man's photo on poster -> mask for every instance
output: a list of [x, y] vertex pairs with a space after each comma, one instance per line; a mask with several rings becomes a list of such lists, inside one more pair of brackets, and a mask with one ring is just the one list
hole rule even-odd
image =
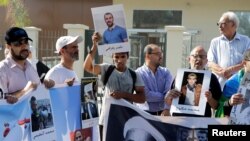
[[97, 102], [97, 96], [96, 98], [97, 91], [97, 78], [93, 77], [89, 77], [91, 78], [82, 78], [81, 83], [81, 112], [82, 120], [90, 119], [95, 118], [99, 116]]
[[175, 84], [176, 89], [180, 91], [182, 95], [178, 98], [174, 99], [171, 108], [170, 112], [193, 114], [202, 115], [204, 114], [206, 105], [205, 90], [209, 90], [209, 86], [211, 73], [210, 71], [202, 70], [181, 69], [179, 69], [177, 73]]
[[121, 52], [130, 51], [129, 45], [128, 42], [128, 35], [127, 31], [125, 18], [124, 9], [122, 5], [112, 5], [108, 6], [105, 6], [101, 7], [91, 8], [92, 12], [93, 20], [94, 22], [95, 32], [98, 32], [101, 37], [101, 38], [98, 44], [98, 51], [99, 55], [106, 54], [114, 53], [117, 52]]

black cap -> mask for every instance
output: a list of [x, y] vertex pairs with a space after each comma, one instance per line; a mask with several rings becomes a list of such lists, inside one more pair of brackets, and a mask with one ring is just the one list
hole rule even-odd
[[28, 35], [24, 29], [17, 27], [12, 27], [8, 30], [7, 31], [5, 37], [6, 42], [8, 43], [6, 44], [9, 44], [13, 42], [19, 41], [23, 39], [27, 39], [31, 41], [34, 41], [28, 37]]

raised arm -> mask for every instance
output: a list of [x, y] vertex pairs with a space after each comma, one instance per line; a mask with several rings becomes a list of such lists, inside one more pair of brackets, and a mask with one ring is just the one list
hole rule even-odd
[[93, 44], [91, 49], [86, 58], [83, 64], [83, 69], [88, 72], [93, 74], [97, 75], [101, 73], [101, 68], [99, 64], [93, 64], [93, 61], [97, 50], [97, 46], [99, 39], [100, 41], [100, 36], [96, 31], [92, 36], [92, 40]]

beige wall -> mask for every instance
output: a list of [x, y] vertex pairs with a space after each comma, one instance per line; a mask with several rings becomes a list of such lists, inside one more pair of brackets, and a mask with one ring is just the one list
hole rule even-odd
[[182, 23], [184, 27], [188, 30], [194, 30], [192, 29], [199, 30], [199, 34], [197, 39], [202, 40], [211, 40], [215, 36], [219, 35], [218, 29], [216, 24], [218, 21], [222, 13], [229, 10], [250, 10], [250, 0], [113, 0], [113, 4], [123, 4], [124, 6], [126, 17], [126, 23], [128, 28], [132, 28], [133, 10], [137, 9], [144, 10], [148, 9], [153, 10], [182, 10], [183, 17]]

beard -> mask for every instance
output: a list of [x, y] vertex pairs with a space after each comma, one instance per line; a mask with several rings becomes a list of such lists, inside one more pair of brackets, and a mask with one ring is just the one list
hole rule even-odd
[[25, 49], [20, 51], [18, 55], [16, 54], [15, 53], [11, 48], [11, 54], [14, 60], [26, 60], [28, 58], [29, 54], [29, 50]]
[[74, 60], [75, 61], [79, 60], [79, 55], [77, 51], [76, 53], [75, 53], [72, 55], [71, 56]]
[[108, 27], [112, 27], [113, 25], [113, 21], [112, 23], [111, 21], [107, 23]]

